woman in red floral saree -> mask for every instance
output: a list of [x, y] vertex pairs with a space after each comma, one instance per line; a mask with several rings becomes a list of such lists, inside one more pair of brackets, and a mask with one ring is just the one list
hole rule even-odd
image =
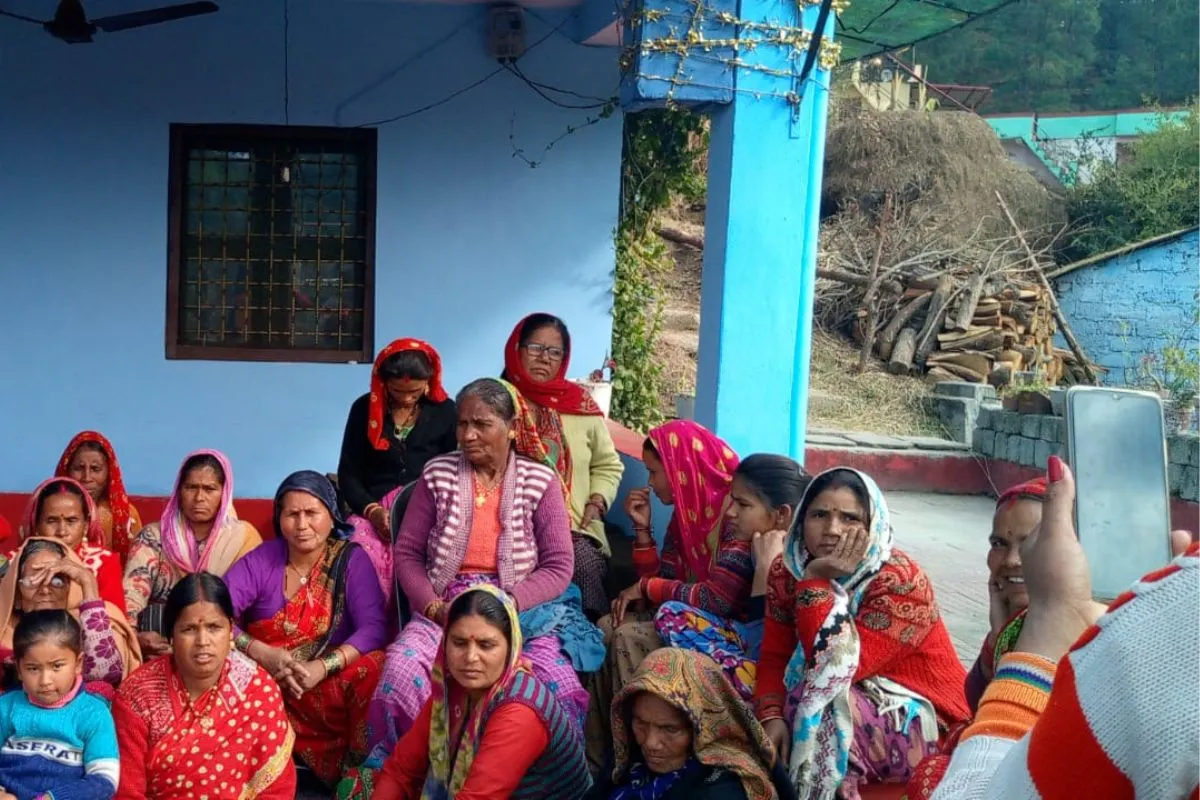
[[297, 776], [292, 759], [293, 736], [276, 682], [266, 672], [240, 653], [232, 652], [232, 603], [222, 580], [205, 572], [185, 576], [171, 591], [164, 613], [174, 652], [151, 661], [123, 682], [113, 706], [122, 767], [116, 800], [169, 800], [204, 797], [214, 800], [294, 800]]

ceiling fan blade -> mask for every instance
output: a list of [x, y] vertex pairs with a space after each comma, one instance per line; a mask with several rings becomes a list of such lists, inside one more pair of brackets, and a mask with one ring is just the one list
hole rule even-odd
[[97, 28], [106, 32], [113, 32], [148, 26], [215, 12], [220, 9], [215, 2], [203, 1], [150, 9], [94, 19], [90, 22]]
[[2, 16], [39, 25], [40, 26], [46, 23], [45, 21], [36, 19], [0, 9], [0, 16]]

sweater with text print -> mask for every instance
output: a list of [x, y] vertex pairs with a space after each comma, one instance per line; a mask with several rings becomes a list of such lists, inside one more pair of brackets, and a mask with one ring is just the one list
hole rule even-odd
[[119, 754], [113, 719], [108, 704], [98, 696], [76, 689], [72, 696], [54, 707], [43, 707], [30, 702], [22, 690], [13, 691], [0, 696], [0, 788], [21, 800], [112, 800], [119, 781]]

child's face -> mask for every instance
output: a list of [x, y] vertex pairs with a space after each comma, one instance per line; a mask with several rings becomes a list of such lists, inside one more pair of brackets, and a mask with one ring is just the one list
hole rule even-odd
[[50, 705], [58, 702], [68, 695], [72, 689], [82, 665], [82, 655], [51, 639], [43, 639], [30, 646], [18, 663], [19, 676], [26, 696], [42, 705]]

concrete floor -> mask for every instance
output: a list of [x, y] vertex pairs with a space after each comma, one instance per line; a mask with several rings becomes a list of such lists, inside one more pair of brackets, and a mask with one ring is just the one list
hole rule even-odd
[[[886, 495], [897, 545], [916, 559], [933, 581], [936, 596], [961, 659], [967, 668], [972, 663], [988, 630], [988, 620], [985, 560], [994, 502], [982, 497], [941, 495], [906, 492], [891, 492]], [[297, 799], [313, 800], [330, 797], [329, 792], [305, 775]]]

